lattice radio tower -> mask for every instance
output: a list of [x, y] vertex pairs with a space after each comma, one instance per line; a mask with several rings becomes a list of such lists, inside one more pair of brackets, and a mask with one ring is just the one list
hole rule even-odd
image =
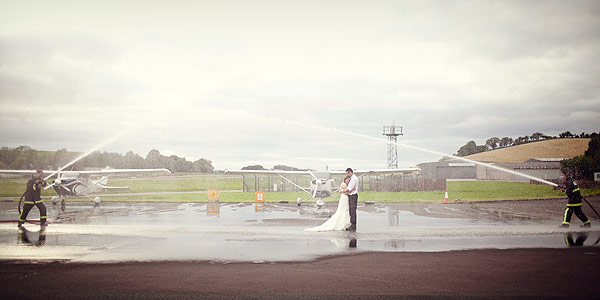
[[396, 127], [394, 124], [390, 126], [383, 126], [383, 135], [388, 136], [388, 143], [387, 164], [389, 169], [398, 169], [397, 152], [397, 136], [403, 135], [402, 130], [402, 126]]

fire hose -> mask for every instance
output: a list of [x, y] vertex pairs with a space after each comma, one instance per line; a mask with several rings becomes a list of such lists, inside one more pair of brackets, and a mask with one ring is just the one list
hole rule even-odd
[[585, 197], [582, 197], [583, 199], [590, 207], [599, 218], [600, 218], [600, 214], [598, 214], [598, 213], [595, 209], [588, 201]]
[[[22, 213], [21, 206], [22, 202], [26, 193], [26, 191], [20, 198], [18, 205], [18, 211], [20, 217]], [[38, 225], [41, 222], [38, 220], [26, 220], [25, 222]], [[0, 223], [10, 223], [19, 222], [19, 220], [1, 220]], [[46, 221], [46, 224], [50, 224], [50, 222]]]

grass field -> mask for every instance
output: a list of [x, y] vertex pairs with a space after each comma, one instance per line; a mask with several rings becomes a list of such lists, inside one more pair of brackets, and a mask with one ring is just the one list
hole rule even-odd
[[[242, 176], [230, 175], [177, 175], [171, 176], [128, 178], [110, 178], [110, 186], [129, 186], [129, 190], [117, 192], [105, 192], [97, 195], [102, 196], [102, 201], [147, 201], [170, 202], [207, 202], [206, 190], [211, 189], [221, 190], [220, 202], [254, 202], [254, 192], [239, 192], [242, 188]], [[457, 198], [462, 201], [501, 200], [522, 199], [557, 198], [565, 197], [561, 190], [554, 190], [550, 185], [532, 185], [527, 183], [490, 181], [448, 181], [447, 185], [449, 196], [449, 201], [454, 202]], [[444, 200], [445, 191], [401, 192], [382, 192], [360, 191], [359, 201], [392, 202], [440, 202]], [[18, 200], [25, 188], [26, 178], [20, 179], [0, 179], [0, 196], [7, 200]], [[265, 197], [267, 202], [275, 202], [284, 201], [295, 202], [297, 198], [307, 199], [309, 195], [303, 192], [266, 192]], [[581, 191], [583, 195], [600, 194], [600, 189], [585, 189]], [[55, 196], [56, 194], [51, 188], [43, 192], [42, 196]], [[79, 198], [69, 198], [68, 201], [90, 201], [85, 197]], [[325, 201], [337, 201], [332, 198], [326, 198]], [[136, 194], [137, 193], [157, 193], [155, 194]]]

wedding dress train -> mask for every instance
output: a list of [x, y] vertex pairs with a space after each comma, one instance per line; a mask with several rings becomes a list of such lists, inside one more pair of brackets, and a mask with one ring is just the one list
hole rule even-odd
[[341, 196], [336, 211], [327, 221], [320, 225], [315, 227], [305, 229], [305, 231], [327, 231], [344, 230], [351, 225], [350, 220], [349, 209], [348, 196], [345, 194], [340, 194]]

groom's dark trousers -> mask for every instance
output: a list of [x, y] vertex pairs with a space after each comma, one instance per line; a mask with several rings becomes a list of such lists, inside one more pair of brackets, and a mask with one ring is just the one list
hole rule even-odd
[[352, 227], [356, 227], [356, 213], [358, 198], [358, 194], [354, 194], [356, 195], [348, 195], [349, 207], [350, 219], [351, 225]]

